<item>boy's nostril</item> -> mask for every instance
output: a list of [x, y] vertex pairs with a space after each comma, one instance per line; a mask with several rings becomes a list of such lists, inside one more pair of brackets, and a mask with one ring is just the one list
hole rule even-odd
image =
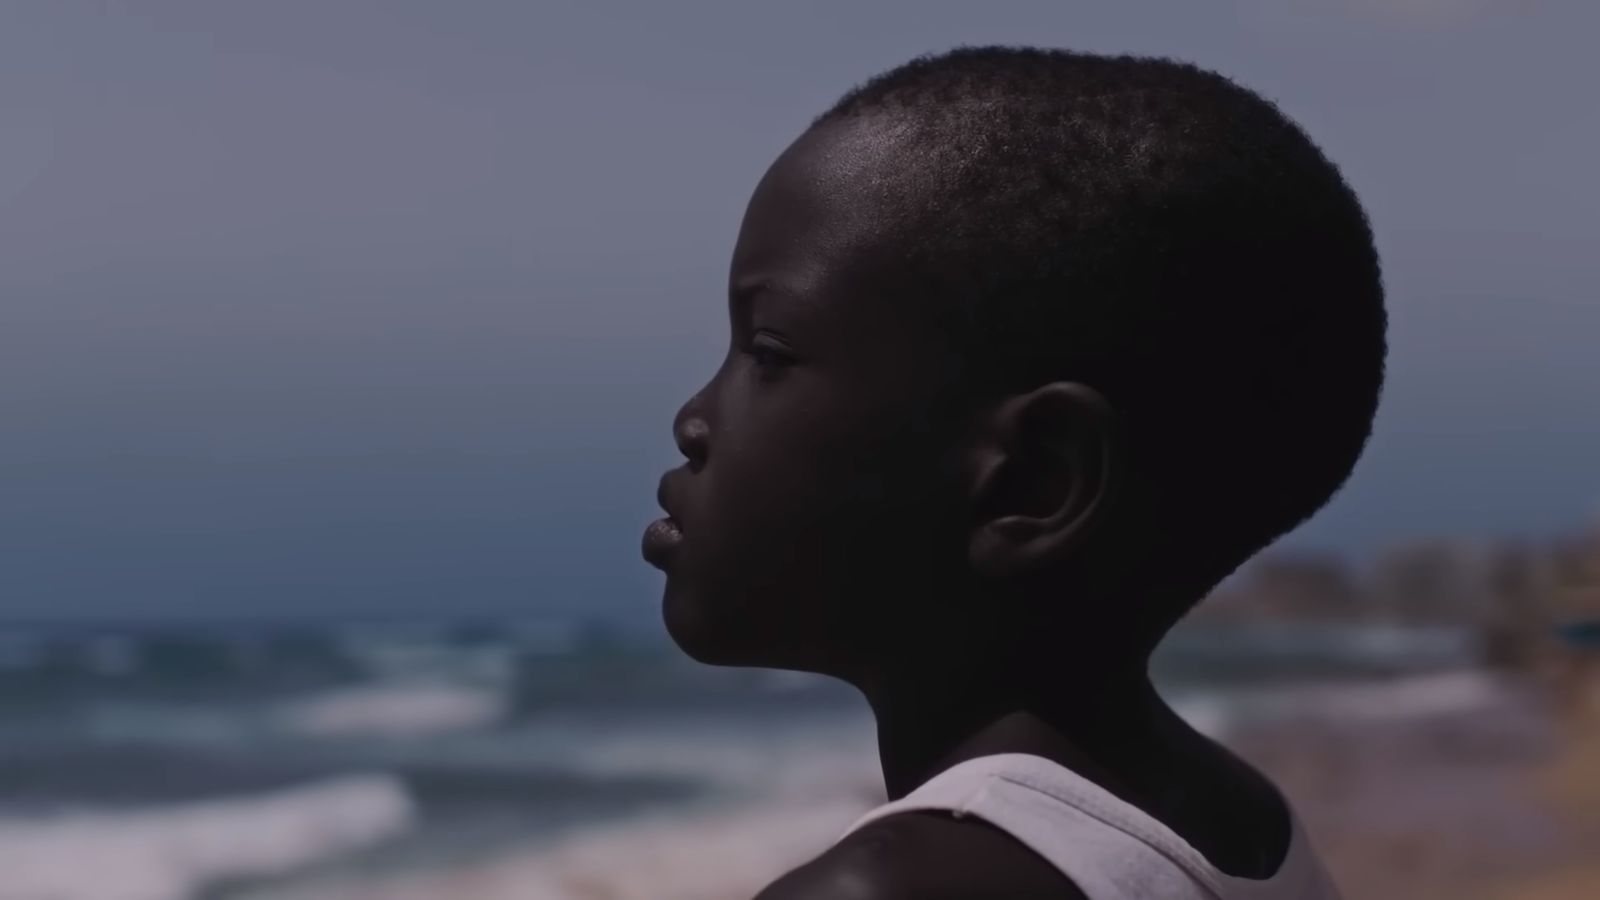
[[692, 463], [698, 464], [703, 461], [706, 451], [707, 438], [709, 434], [709, 426], [701, 418], [686, 418], [675, 428], [674, 435], [679, 451]]

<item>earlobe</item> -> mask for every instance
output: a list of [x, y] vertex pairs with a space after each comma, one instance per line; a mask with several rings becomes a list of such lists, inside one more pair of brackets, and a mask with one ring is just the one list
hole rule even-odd
[[988, 578], [1002, 578], [1016, 574], [1028, 568], [1026, 554], [1018, 553], [1019, 549], [1027, 545], [1030, 528], [1016, 517], [982, 523], [974, 530], [968, 549], [968, 562], [974, 572]]

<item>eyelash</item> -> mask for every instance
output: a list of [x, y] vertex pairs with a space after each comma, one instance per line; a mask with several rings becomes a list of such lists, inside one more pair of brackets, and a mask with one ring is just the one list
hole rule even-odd
[[777, 348], [752, 341], [746, 352], [753, 360], [758, 370], [768, 370], [782, 368], [792, 363], [793, 360]]

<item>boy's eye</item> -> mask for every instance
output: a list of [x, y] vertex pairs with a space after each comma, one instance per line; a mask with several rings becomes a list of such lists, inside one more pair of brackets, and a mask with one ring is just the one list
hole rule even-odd
[[758, 339], [750, 343], [746, 352], [750, 355], [758, 369], [767, 370], [775, 370], [791, 364], [793, 360], [782, 347], [778, 346], [774, 341]]

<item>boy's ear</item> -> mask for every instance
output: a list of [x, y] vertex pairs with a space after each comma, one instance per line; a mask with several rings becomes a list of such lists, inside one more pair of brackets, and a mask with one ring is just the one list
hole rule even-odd
[[1053, 382], [1026, 393], [1006, 398], [991, 411], [984, 429], [974, 447], [968, 493], [974, 515], [968, 549], [968, 562], [980, 576], [999, 578], [1043, 569], [1071, 556], [1107, 515], [1118, 476], [1115, 420], [1109, 402], [1095, 389], [1077, 382]]

